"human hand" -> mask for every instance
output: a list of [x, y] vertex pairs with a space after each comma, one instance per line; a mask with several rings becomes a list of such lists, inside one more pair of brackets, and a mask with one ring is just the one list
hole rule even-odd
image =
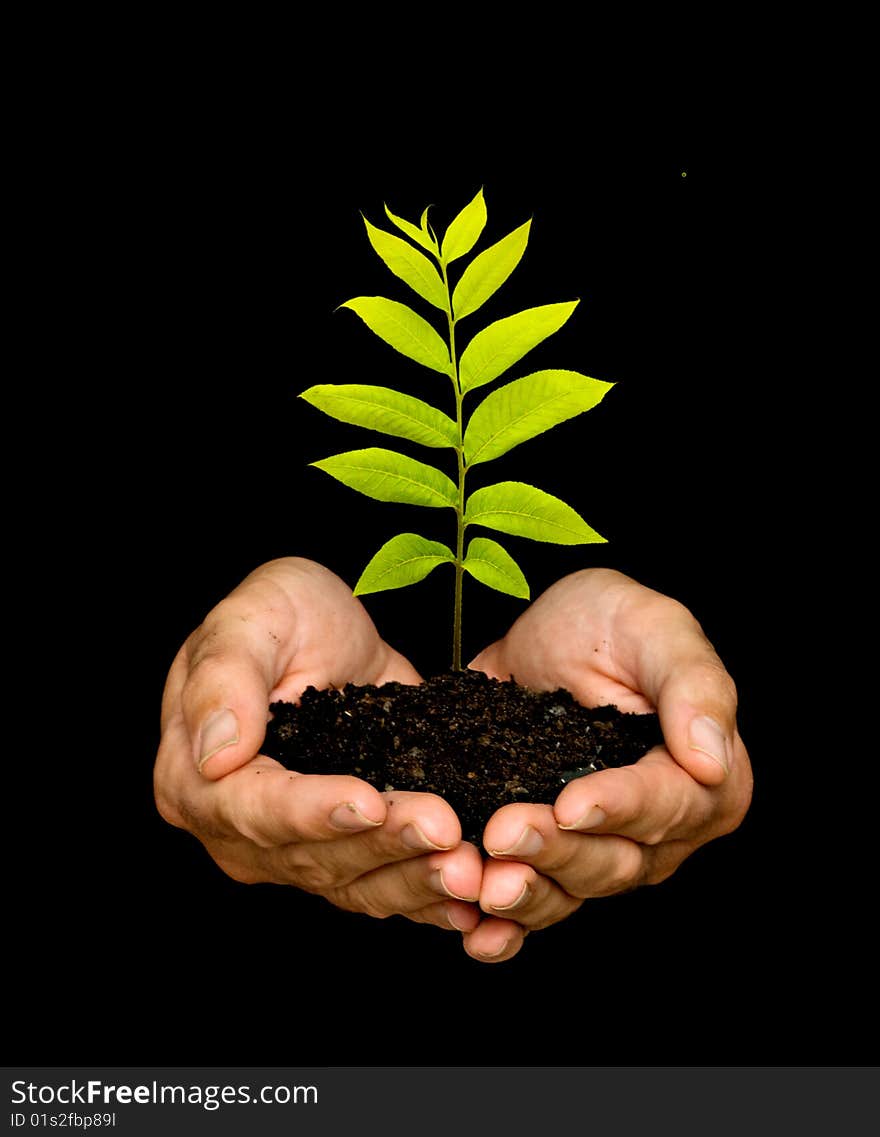
[[380, 917], [400, 913], [416, 921], [467, 932], [477, 926], [482, 857], [473, 845], [462, 842], [459, 822], [450, 806], [438, 796], [422, 793], [381, 793], [356, 777], [298, 774], [261, 754], [270, 701], [296, 700], [305, 688], [422, 681], [410, 663], [382, 640], [362, 605], [340, 579], [321, 565], [299, 558], [286, 558], [259, 567], [213, 610], [182, 646], [170, 670], [163, 698], [161, 740], [153, 778], [158, 810], [167, 821], [196, 835], [222, 870], [237, 881], [284, 883], [321, 895], [339, 907]]
[[666, 746], [655, 748], [633, 766], [606, 770], [571, 781], [552, 805], [512, 804], [499, 809], [487, 823], [483, 842], [491, 858], [484, 866], [479, 905], [489, 917], [465, 938], [466, 951], [484, 959], [489, 948], [500, 962], [517, 953], [527, 931], [546, 927], [568, 916], [588, 898], [604, 896], [666, 879], [699, 846], [738, 827], [751, 801], [752, 777], [748, 755], [736, 728], [736, 686], [691, 613], [680, 604], [612, 570], [598, 569], [571, 574], [550, 587], [514, 624], [506, 636], [477, 655], [469, 667], [543, 691], [566, 687], [580, 702], [592, 706], [610, 703], [627, 712], [658, 712]]

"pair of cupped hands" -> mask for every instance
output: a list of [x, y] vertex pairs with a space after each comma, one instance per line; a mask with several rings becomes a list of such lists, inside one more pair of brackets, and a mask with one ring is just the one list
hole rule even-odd
[[679, 603], [609, 569], [584, 570], [562, 578], [531, 604], [504, 637], [481, 652], [469, 667], [537, 689], [566, 688], [585, 705], [613, 704], [628, 712], [658, 711], [664, 742], [632, 766], [602, 771], [568, 783], [553, 805], [517, 803], [496, 810], [483, 831], [484, 853], [461, 839], [460, 823], [450, 805], [432, 793], [380, 792], [354, 776], [297, 774], [260, 753], [272, 700], [296, 701], [305, 688], [422, 681], [412, 664], [382, 640], [363, 606], [341, 579], [314, 561], [289, 557], [261, 565], [215, 607], [181, 647], [169, 672], [163, 699], [161, 740], [154, 773], [156, 804], [165, 820], [194, 834], [223, 871], [241, 883], [276, 882], [321, 895], [340, 908], [382, 917], [396, 914], [461, 933], [465, 951], [479, 961], [500, 962], [517, 954], [527, 933], [563, 920], [588, 900], [664, 880], [699, 846], [738, 827], [750, 804], [752, 780], [749, 758], [736, 727], [736, 687], [692, 614]]

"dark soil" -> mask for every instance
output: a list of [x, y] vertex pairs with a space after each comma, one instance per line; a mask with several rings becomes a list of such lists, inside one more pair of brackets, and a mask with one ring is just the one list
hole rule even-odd
[[381, 790], [428, 791], [442, 796], [453, 806], [461, 822], [464, 838], [480, 846], [483, 828], [494, 810], [510, 802], [553, 803], [564, 785], [574, 778], [606, 768], [632, 764], [663, 739], [656, 714], [626, 714], [611, 706], [589, 709], [578, 704], [568, 691], [535, 692], [512, 681], [499, 681], [474, 671], [444, 673], [419, 686], [389, 683], [380, 687], [347, 685], [342, 690], [307, 688], [298, 704], [275, 702], [262, 752], [301, 773], [352, 773]]

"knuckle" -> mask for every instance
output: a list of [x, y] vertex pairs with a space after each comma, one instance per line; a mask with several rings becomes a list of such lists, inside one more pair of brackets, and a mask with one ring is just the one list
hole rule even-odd
[[355, 882], [344, 886], [326, 891], [326, 898], [335, 906], [345, 911], [358, 913], [377, 919], [385, 919], [394, 913], [379, 897], [356, 882]]
[[655, 847], [662, 843], [666, 836], [667, 832], [667, 827], [658, 824], [639, 831], [638, 840], [643, 844], [650, 847]]
[[693, 612], [682, 602], [672, 597], [660, 593], [652, 592], [646, 598], [645, 603], [661, 616], [667, 619], [674, 619], [680, 622], [687, 622], [699, 626]]
[[285, 871], [291, 880], [304, 891], [322, 895], [340, 888], [339, 874], [334, 867], [319, 859], [306, 847], [298, 845], [291, 845], [284, 850], [283, 861]]
[[670, 835], [703, 827], [711, 814], [711, 804], [695, 802], [685, 795], [679, 794], [671, 801], [671, 793], [665, 800], [660, 802], [656, 811], [649, 817], [643, 817], [634, 833], [641, 844], [651, 847], [659, 846], [670, 838]]
[[278, 799], [267, 793], [267, 779], [250, 775], [265, 772], [258, 766], [237, 772], [235, 780], [221, 783], [224, 790], [222, 814], [234, 832], [262, 850], [269, 850], [284, 844], [293, 838], [296, 831], [294, 826], [290, 825], [289, 834], [283, 835], [278, 808]]
[[715, 699], [719, 699], [733, 707], [737, 706], [738, 694], [735, 682], [721, 661], [714, 652], [693, 664], [690, 677], [695, 689], [701, 692], [705, 692]]
[[173, 792], [163, 788], [156, 788], [155, 795], [156, 808], [164, 820], [175, 827], [182, 829], [194, 835], [200, 840], [222, 840], [228, 837], [228, 831], [203, 809], [199, 807], [182, 794], [174, 796]]
[[426, 889], [422, 880], [410, 874], [408, 870], [409, 866], [404, 864], [402, 873], [397, 874], [396, 879], [402, 883], [404, 895], [397, 907], [398, 911], [408, 912], [414, 910], [427, 903]]
[[227, 664], [226, 655], [224, 651], [207, 640], [196, 645], [190, 656], [187, 676], [183, 690], [184, 700], [199, 689], [211, 689], [218, 686], [224, 677]]
[[565, 842], [560, 851], [557, 855], [545, 858], [541, 863], [541, 872], [551, 878], [556, 879], [577, 874], [581, 854], [579, 845], [574, 842]]
[[735, 831], [741, 824], [751, 804], [753, 788], [752, 778], [750, 778], [737, 787], [726, 809], [719, 819], [718, 832], [719, 836], [727, 835]]
[[738, 827], [746, 815], [751, 805], [753, 793], [753, 781], [750, 776], [744, 783], [738, 792], [735, 801], [735, 812], [733, 816], [733, 823], [728, 831], [731, 832]]
[[677, 870], [685, 859], [695, 850], [696, 846], [691, 843], [680, 841], [670, 842], [656, 850], [652, 851], [651, 855], [646, 861], [642, 884], [655, 885], [664, 882]]
[[253, 804], [244, 802], [236, 809], [234, 819], [234, 828], [241, 836], [261, 849], [271, 849], [275, 843], [265, 835], [258, 813]]
[[621, 839], [600, 884], [593, 894], [594, 897], [608, 896], [633, 890], [644, 882], [645, 864], [645, 857], [639, 845], [632, 841]]
[[688, 607], [673, 597], [642, 587], [637, 593], [627, 593], [627, 603], [643, 628], [664, 629], [670, 628], [689, 629], [701, 632], [700, 625]]
[[218, 604], [186, 641], [187, 677], [185, 687], [211, 685], [218, 674], [222, 676], [231, 663], [235, 661], [237, 654], [236, 649], [248, 635], [249, 621], [227, 597]]
[[154, 799], [157, 810], [163, 820], [174, 827], [183, 829], [187, 828], [187, 819], [176, 801], [162, 786], [156, 785], [154, 789]]
[[239, 862], [215, 857], [215, 861], [225, 874], [238, 883], [249, 885], [264, 883], [271, 879], [268, 875], [252, 866], [243, 865]]
[[349, 907], [346, 910], [355, 911], [375, 919], [385, 919], [394, 914], [389, 908], [381, 903], [377, 898], [361, 894], [354, 898], [356, 894], [349, 888], [345, 893]]
[[182, 780], [173, 759], [174, 749], [164, 732], [157, 754], [152, 776], [152, 784], [154, 801], [157, 811], [164, 821], [177, 828], [188, 829], [190, 818], [183, 801]]
[[569, 917], [583, 905], [584, 899], [566, 895], [564, 901], [552, 909], [539, 911], [533, 915], [526, 912], [520, 918], [527, 931], [536, 931], [545, 929]]
[[367, 915], [376, 919], [385, 919], [392, 915], [406, 915], [423, 910], [433, 897], [428, 897], [419, 879], [408, 871], [409, 865], [402, 865], [396, 870], [358, 876], [341, 883], [326, 892], [327, 898], [338, 907]]

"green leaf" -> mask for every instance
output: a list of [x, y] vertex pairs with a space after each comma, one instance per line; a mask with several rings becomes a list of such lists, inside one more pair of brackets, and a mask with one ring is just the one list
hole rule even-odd
[[392, 538], [378, 551], [365, 568], [354, 589], [354, 595], [362, 595], [406, 586], [417, 582], [427, 576], [437, 565], [447, 562], [454, 563], [455, 557], [451, 550], [442, 543], [428, 540], [414, 533], [403, 533]]
[[568, 545], [606, 541], [569, 506], [557, 498], [533, 486], [513, 481], [500, 483], [475, 491], [468, 500], [464, 520], [465, 524], [478, 524], [500, 531], [541, 541]]
[[445, 312], [447, 308], [446, 290], [436, 268], [426, 257], [406, 241], [373, 225], [364, 217], [368, 238], [374, 250], [392, 272], [425, 300]]
[[439, 256], [438, 246], [429, 233], [426, 222], [427, 214], [427, 207], [423, 214], [421, 228], [406, 220], [397, 216], [391, 212], [387, 205], [384, 206], [386, 214], [393, 224], [423, 248], [436, 256]]
[[472, 201], [460, 211], [447, 228], [441, 247], [441, 258], [447, 265], [470, 252], [485, 227], [487, 214], [482, 187]]
[[579, 302], [575, 301], [545, 305], [529, 309], [492, 323], [473, 337], [461, 355], [459, 363], [459, 371], [463, 393], [483, 385], [496, 378], [540, 343], [561, 328], [571, 315]]
[[527, 245], [531, 219], [477, 256], [465, 269], [455, 289], [453, 296], [453, 310], [457, 321], [478, 309], [507, 279], [519, 263]]
[[523, 573], [515, 561], [499, 543], [487, 538], [473, 538], [469, 543], [466, 557], [463, 563], [463, 568], [485, 585], [507, 594], [529, 600], [530, 594], [529, 586]]
[[407, 439], [431, 447], [455, 447], [458, 440], [458, 428], [454, 421], [437, 409], [418, 399], [384, 387], [352, 384], [325, 384], [313, 386], [300, 394], [301, 398], [338, 420]]
[[370, 497], [387, 502], [397, 502], [436, 507], [449, 506], [456, 509], [458, 502], [458, 491], [451, 479], [437, 469], [395, 452], [379, 448], [368, 448], [332, 456], [310, 464], [329, 474], [346, 485]]
[[381, 297], [357, 297], [339, 306], [353, 310], [374, 333], [399, 352], [411, 359], [442, 374], [449, 375], [451, 363], [447, 346], [437, 331], [424, 319], [404, 304]]
[[469, 466], [495, 459], [522, 442], [532, 438], [555, 426], [596, 406], [614, 384], [594, 379], [568, 370], [544, 370], [511, 382], [486, 397], [472, 414], [464, 438], [465, 456]]

